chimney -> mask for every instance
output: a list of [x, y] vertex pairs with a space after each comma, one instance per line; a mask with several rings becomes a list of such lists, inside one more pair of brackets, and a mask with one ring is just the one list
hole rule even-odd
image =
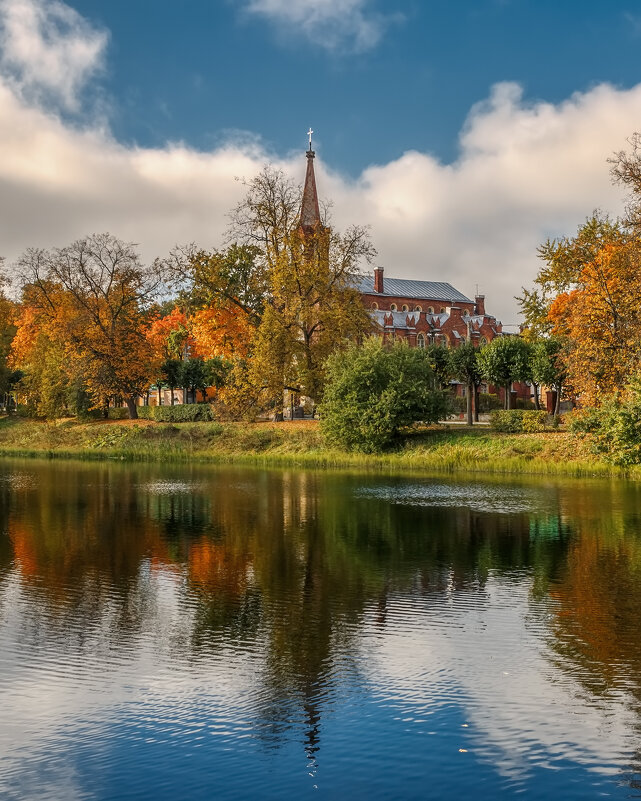
[[475, 298], [476, 310], [476, 314], [483, 316], [485, 315], [485, 295], [477, 295]]
[[374, 270], [374, 291], [382, 295], [384, 291], [383, 284], [383, 267], [376, 267]]
[[378, 292], [381, 296], [383, 293], [383, 267], [374, 267], [374, 292]]

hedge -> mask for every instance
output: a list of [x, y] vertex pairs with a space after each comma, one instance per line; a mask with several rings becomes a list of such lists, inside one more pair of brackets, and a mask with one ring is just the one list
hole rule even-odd
[[532, 433], [547, 431], [547, 426], [548, 416], [546, 411], [542, 410], [497, 410], [491, 413], [490, 421], [493, 429], [502, 433]]
[[215, 420], [213, 409], [209, 403], [202, 403], [200, 404], [182, 404], [171, 406], [142, 406], [137, 409], [140, 418], [154, 420], [158, 422], [169, 422], [173, 423], [188, 422], [210, 422]]

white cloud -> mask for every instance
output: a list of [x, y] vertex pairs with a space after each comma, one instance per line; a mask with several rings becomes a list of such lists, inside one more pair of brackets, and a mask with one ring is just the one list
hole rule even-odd
[[293, 0], [246, 0], [244, 7], [246, 12], [266, 19], [288, 34], [301, 35], [318, 45], [332, 51], [341, 50], [360, 52], [368, 50], [377, 45], [390, 22], [398, 17], [380, 14], [372, 9], [370, 0]]
[[108, 36], [105, 32], [94, 29], [74, 10], [58, 0], [0, 0], [0, 66], [15, 88], [28, 97], [42, 101], [54, 100], [68, 110], [77, 110], [80, 92], [90, 77], [100, 68]]
[[[625, 90], [602, 84], [557, 104], [524, 102], [517, 84], [500, 84], [492, 88], [489, 98], [472, 108], [460, 138], [460, 156], [449, 165], [419, 151], [408, 151], [392, 162], [367, 168], [356, 181], [331, 170], [318, 155], [317, 182], [321, 196], [334, 201], [334, 224], [341, 230], [351, 223], [368, 224], [387, 276], [447, 280], [469, 297], [477, 285], [487, 297], [487, 308], [506, 323], [518, 322], [515, 295], [532, 281], [538, 268], [536, 248], [548, 235], [571, 234], [596, 206], [616, 214], [623, 209], [624, 191], [611, 185], [606, 158], [623, 147], [641, 117], [641, 85]], [[174, 244], [194, 241], [206, 247], [221, 245], [229, 211], [245, 191], [236, 176], [251, 178], [269, 158], [257, 139], [237, 137], [209, 152], [199, 152], [177, 142], [158, 149], [127, 147], [117, 142], [105, 126], [77, 129], [45, 109], [3, 72], [0, 64], [0, 252], [11, 262], [28, 246], [60, 246], [94, 231], [109, 231], [126, 240], [137, 242], [146, 260], [166, 253]], [[79, 21], [72, 42], [87, 37], [87, 58], [67, 56], [57, 44], [48, 53], [51, 76], [62, 76], [48, 85], [71, 100], [100, 61], [97, 34]], [[276, 164], [298, 180], [304, 177], [305, 159], [301, 152]], [[34, 86], [42, 70], [41, 49], [35, 46], [34, 66], [24, 56], [24, 74]], [[32, 0], [0, 0], [0, 8], [34, 8]], [[64, 15], [63, 5], [38, 6]]]

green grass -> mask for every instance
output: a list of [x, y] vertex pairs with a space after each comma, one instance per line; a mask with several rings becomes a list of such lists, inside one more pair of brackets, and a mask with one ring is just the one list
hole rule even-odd
[[641, 478], [641, 467], [623, 469], [607, 464], [591, 453], [587, 444], [563, 432], [511, 435], [492, 432], [486, 428], [440, 427], [410, 431], [391, 452], [374, 455], [350, 453], [325, 446], [318, 426], [313, 422], [273, 423], [194, 423], [172, 424], [143, 421], [96, 421], [84, 423], [69, 420], [52, 423], [6, 417], [0, 419], [0, 455], [100, 460], [111, 459], [134, 461], [208, 462], [327, 468], [350, 468], [391, 472], [508, 474], [585, 476], [624, 476], [635, 479]]

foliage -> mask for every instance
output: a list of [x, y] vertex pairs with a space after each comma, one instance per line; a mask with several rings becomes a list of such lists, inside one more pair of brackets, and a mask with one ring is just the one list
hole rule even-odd
[[22, 277], [22, 308], [31, 315], [28, 321], [34, 335], [31, 339], [36, 359], [40, 334], [64, 348], [64, 369], [69, 379], [81, 377], [96, 405], [103, 403], [105, 397], [120, 396], [125, 397], [131, 417], [136, 417], [135, 398], [145, 391], [157, 370], [153, 349], [144, 334], [147, 311], [153, 298], [161, 290], [161, 278], [156, 268], [144, 268], [132, 244], [124, 243], [108, 234], [89, 236], [61, 249], [46, 250], [28, 250], [19, 260], [17, 268]]
[[498, 395], [489, 393], [479, 393], [478, 397], [479, 399], [479, 411], [482, 413], [486, 413], [502, 408], [502, 404]]
[[440, 387], [444, 389], [448, 387], [452, 376], [452, 368], [450, 358], [451, 350], [445, 346], [440, 344], [430, 344], [424, 349], [427, 355], [431, 368]]
[[570, 431], [575, 434], [588, 435], [596, 452], [603, 455], [612, 464], [624, 466], [628, 465], [641, 464], [641, 378], [637, 373], [626, 385], [623, 392], [613, 394], [604, 399], [598, 407], [587, 407], [572, 414], [568, 422]]
[[180, 423], [185, 422], [209, 422], [215, 419], [214, 413], [212, 407], [206, 403], [200, 403], [196, 404], [180, 404], [172, 406], [143, 406], [138, 408], [139, 418], [153, 420], [160, 422]]
[[496, 410], [491, 413], [491, 425], [494, 430], [503, 433], [534, 433], [546, 431], [548, 415], [546, 411], [540, 410]]
[[391, 347], [384, 346], [379, 338], [370, 338], [361, 346], [351, 345], [344, 351], [339, 351], [330, 357], [327, 363], [328, 380], [321, 408], [321, 429], [327, 441], [350, 450], [360, 450], [368, 453], [378, 451], [390, 445], [399, 434], [400, 429], [417, 421], [436, 422], [446, 411], [445, 393], [438, 389], [428, 354], [422, 349], [411, 349], [404, 343], [396, 343]]
[[585, 265], [593, 261], [599, 251], [607, 245], [624, 243], [626, 236], [620, 224], [596, 213], [580, 226], [575, 237], [565, 237], [546, 241], [538, 250], [539, 257], [546, 265], [539, 270], [534, 282], [535, 286], [532, 290], [523, 289], [523, 294], [518, 300], [525, 319], [526, 333], [534, 337], [545, 336], [551, 332], [553, 324], [549, 317], [549, 311], [557, 296], [575, 289], [581, 282], [581, 274]]
[[528, 343], [520, 337], [514, 336], [502, 336], [494, 339], [487, 345], [480, 349], [478, 356], [479, 367], [484, 377], [493, 384], [504, 387], [506, 391], [506, 404], [509, 409], [510, 397], [509, 389], [513, 381], [529, 380], [530, 374], [530, 349]]
[[473, 424], [473, 398], [482, 379], [482, 374], [478, 357], [478, 349], [470, 342], [465, 342], [450, 351], [449, 358], [452, 375], [467, 386], [465, 402], [468, 426]]
[[606, 245], [596, 252], [591, 260], [582, 265], [573, 289], [559, 294], [550, 307], [549, 316], [555, 333], [561, 336], [567, 344], [564, 350], [564, 358], [568, 382], [585, 404], [598, 404], [602, 398], [622, 388], [628, 376], [634, 371], [641, 355], [641, 250], [637, 239], [631, 238], [627, 241]]

